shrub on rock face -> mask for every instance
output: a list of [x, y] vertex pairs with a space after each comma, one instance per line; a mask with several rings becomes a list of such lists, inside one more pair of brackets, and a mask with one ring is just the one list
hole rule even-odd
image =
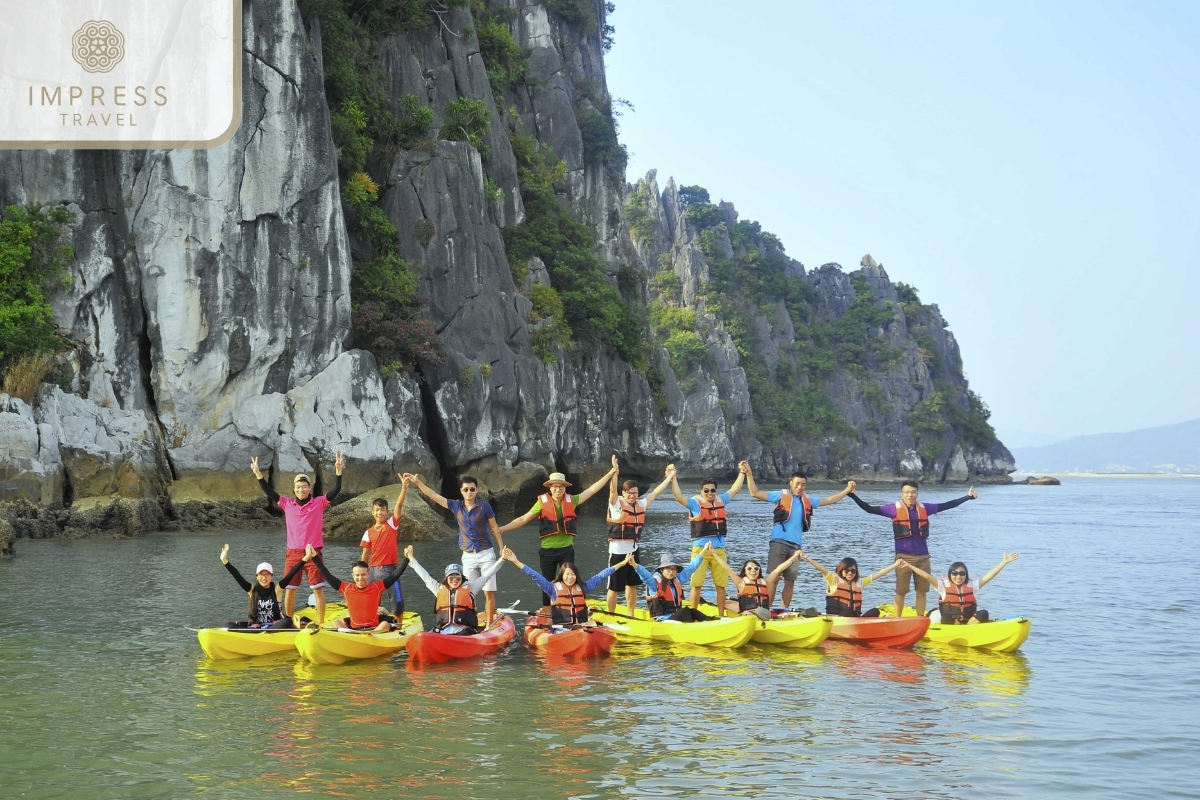
[[479, 151], [482, 156], [486, 156], [491, 152], [484, 138], [490, 130], [491, 114], [484, 101], [462, 97], [446, 105], [446, 117], [441, 129], [441, 138], [453, 141], [461, 141], [469, 143]]
[[66, 234], [72, 215], [65, 207], [43, 208], [39, 206], [24, 207], [12, 206], [0, 213], [0, 364], [7, 363], [10, 368], [22, 357], [55, 352], [62, 349], [65, 344], [54, 322], [50, 299], [55, 291], [72, 283], [67, 267], [75, 255]]

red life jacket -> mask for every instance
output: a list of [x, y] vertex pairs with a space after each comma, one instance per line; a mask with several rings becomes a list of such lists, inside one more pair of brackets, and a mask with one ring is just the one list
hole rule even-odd
[[966, 622], [975, 616], [978, 609], [977, 602], [973, 589], [967, 580], [961, 586], [957, 586], [948, 578], [941, 582], [946, 595], [939, 603], [939, 609], [943, 623], [951, 624], [955, 623]]
[[924, 540], [928, 537], [928, 515], [923, 504], [917, 503], [915, 510], [915, 520], [911, 512], [915, 509], [909, 509], [905, 502], [898, 502], [896, 506], [896, 516], [892, 521], [895, 540], [909, 538], [915, 533]]
[[572, 536], [576, 536], [576, 523], [577, 517], [570, 494], [564, 494], [562, 505], [562, 513], [561, 526], [557, 513], [552, 495], [548, 493], [539, 496], [540, 509], [539, 518], [540, 527], [539, 532], [540, 539], [561, 533], [565, 533]]
[[478, 619], [474, 596], [469, 589], [465, 588], [465, 584], [452, 591], [443, 583], [439, 587], [436, 597], [435, 608], [437, 623], [441, 626], [452, 623], [475, 628], [479, 628]]
[[618, 504], [621, 509], [620, 517], [608, 519], [608, 539], [613, 540], [628, 540], [639, 541], [644, 523], [645, 509], [637, 503], [630, 504], [624, 497], [618, 497]]
[[706, 501], [700, 496], [694, 496], [700, 508], [699, 515], [689, 518], [691, 525], [691, 539], [714, 536], [725, 536], [727, 532], [726, 515], [726, 509], [724, 503], [719, 498], [713, 500], [711, 505], [706, 505]]
[[[794, 495], [788, 490], [783, 490], [781, 494], [779, 503], [774, 508], [773, 520], [774, 524], [782, 524], [787, 522], [791, 517]], [[802, 523], [802, 532], [807, 532], [810, 528], [813, 509], [810, 499], [805, 495], [801, 495], [804, 512]]]
[[826, 614], [836, 616], [861, 617], [862, 595], [862, 587], [857, 581], [849, 582], [840, 576], [836, 576], [837, 585], [834, 594], [826, 594]]
[[683, 586], [677, 576], [669, 581], [664, 579], [652, 581], [654, 592], [647, 586], [647, 602], [651, 617], [657, 617], [672, 614], [680, 610], [682, 606]]
[[570, 624], [587, 622], [589, 616], [589, 610], [586, 604], [586, 597], [582, 587], [577, 583], [569, 587], [560, 581], [553, 584], [556, 592], [556, 597], [552, 604], [552, 621], [556, 624]]
[[756, 608], [770, 608], [770, 600], [765, 579], [760, 577], [752, 581], [743, 577], [743, 585], [738, 594], [739, 611], [747, 611]]

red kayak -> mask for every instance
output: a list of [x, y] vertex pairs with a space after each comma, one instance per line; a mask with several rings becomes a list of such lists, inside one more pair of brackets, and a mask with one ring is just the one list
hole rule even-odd
[[423, 631], [410, 635], [405, 644], [411, 662], [415, 664], [430, 664], [482, 656], [501, 649], [515, 638], [516, 632], [515, 624], [508, 615], [500, 615], [491, 626], [480, 633], [472, 635], [456, 635], [444, 634], [433, 631]]
[[580, 659], [591, 659], [605, 657], [611, 652], [616, 640], [616, 633], [603, 626], [587, 626], [570, 628], [541, 626], [527, 623], [524, 630], [524, 640], [528, 645], [541, 652], [556, 656], [567, 656]]
[[929, 627], [931, 621], [926, 617], [845, 617], [835, 616], [833, 626], [829, 635], [829, 640], [840, 640], [873, 647], [892, 648], [910, 648], [923, 638]]

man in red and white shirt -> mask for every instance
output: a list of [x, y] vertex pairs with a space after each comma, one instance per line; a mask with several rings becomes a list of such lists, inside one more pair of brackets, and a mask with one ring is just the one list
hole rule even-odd
[[[399, 562], [398, 545], [398, 529], [409, 484], [399, 473], [403, 483], [393, 511], [389, 512], [386, 498], [378, 498], [373, 501], [372, 510], [374, 524], [364, 532], [360, 544], [362, 548], [361, 559], [368, 564], [369, 571], [368, 582], [372, 583], [386, 578], [394, 573]], [[403, 599], [399, 581], [392, 585], [392, 591], [385, 594], [383, 600], [385, 606], [392, 615], [403, 616]]]

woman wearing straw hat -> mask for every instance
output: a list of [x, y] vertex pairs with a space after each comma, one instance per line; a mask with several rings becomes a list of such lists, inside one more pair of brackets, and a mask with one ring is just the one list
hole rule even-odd
[[[541, 495], [530, 511], [499, 529], [500, 535], [521, 527], [534, 519], [539, 519], [539, 531], [540, 541], [539, 558], [541, 574], [548, 580], [555, 581], [560, 565], [567, 562], [575, 563], [574, 543], [577, 517], [575, 509], [603, 488], [618, 471], [618, 461], [615, 453], [612, 457], [612, 468], [588, 488], [576, 495], [567, 495], [567, 489], [571, 486], [563, 473], [553, 472], [543, 484], [549, 491]], [[543, 593], [543, 605], [549, 605], [551, 599]]]

